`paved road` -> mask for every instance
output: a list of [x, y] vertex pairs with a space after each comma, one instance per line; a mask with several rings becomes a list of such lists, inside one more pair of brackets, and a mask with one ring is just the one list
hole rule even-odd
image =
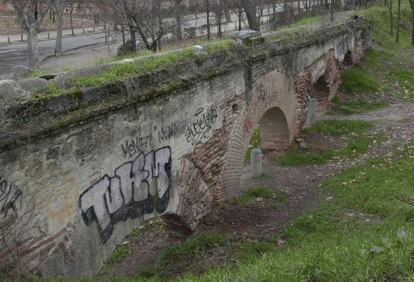
[[[16, 65], [28, 65], [28, 55], [27, 44], [23, 43], [21, 44], [16, 44], [0, 47], [0, 75], [6, 75], [11, 73], [12, 67]], [[105, 39], [104, 34], [100, 33], [101, 34], [96, 34], [80, 36], [76, 37], [68, 37], [63, 39], [63, 49], [64, 51], [99, 43], [104, 43]], [[49, 56], [54, 54], [55, 40], [50, 40], [46, 41], [39, 42], [39, 48], [40, 58], [42, 59]]]

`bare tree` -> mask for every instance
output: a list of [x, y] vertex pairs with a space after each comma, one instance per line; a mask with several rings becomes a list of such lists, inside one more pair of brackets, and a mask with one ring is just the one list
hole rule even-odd
[[117, 0], [113, 1], [105, 0], [98, 0], [99, 6], [104, 12], [105, 18], [114, 20], [118, 23], [127, 25], [129, 27], [131, 34], [131, 40], [134, 45], [136, 44], [135, 33], [139, 34], [146, 49], [156, 52], [161, 46], [161, 41], [164, 35], [174, 31], [174, 24], [171, 20], [174, 10], [169, 6], [170, 2], [161, 0]]
[[8, 186], [3, 184], [6, 182], [2, 181], [2, 189], [0, 195], [2, 196], [0, 203], [0, 250], [7, 250], [8, 254], [9, 254], [6, 263], [10, 268], [10, 274], [16, 277], [18, 281], [22, 281], [25, 275], [30, 270], [26, 268], [26, 262], [24, 258], [24, 246], [30, 238], [33, 238], [32, 230], [33, 226], [35, 212], [35, 195], [32, 196], [23, 202], [23, 192], [13, 185]]
[[17, 16], [17, 20], [27, 35], [28, 40], [29, 60], [29, 64], [32, 69], [38, 68], [40, 63], [39, 58], [39, 54], [38, 35], [40, 28], [41, 23], [44, 17], [48, 13], [50, 6], [50, 0], [7, 0], [3, 2], [10, 3], [13, 7]]
[[388, 12], [389, 10], [390, 24], [390, 34], [393, 35], [393, 10], [392, 12], [393, 8], [393, 0], [388, 0], [387, 2]]
[[182, 6], [181, 8], [182, 0], [173, 0], [174, 6], [174, 11], [176, 23], [176, 36], [178, 40], [182, 40], [181, 23], [181, 16], [182, 18], [181, 12]]
[[398, 4], [397, 17], [397, 27], [396, 42], [399, 43], [400, 39], [400, 28], [401, 12], [401, 0], [398, 0]]
[[227, 2], [231, 9], [238, 17], [238, 30], [241, 30], [242, 28], [243, 15], [244, 11], [243, 9], [242, 0], [228, 0]]
[[57, 26], [57, 33], [55, 49], [55, 55], [57, 56], [62, 54], [62, 47], [63, 33], [64, 17], [64, 13], [66, 5], [66, 0], [52, 0], [52, 8], [54, 12], [54, 13], [57, 17], [56, 28]]
[[412, 11], [412, 46], [414, 46], [414, 0], [410, 0], [410, 4]]
[[242, 1], [242, 5], [246, 14], [247, 19], [249, 24], [250, 29], [258, 31], [260, 31], [260, 22], [257, 16], [257, 2], [253, 0], [240, 0]]
[[207, 22], [207, 39], [210, 40], [211, 38], [211, 30], [210, 13], [210, 0], [206, 0], [204, 1], [205, 3], [206, 18]]
[[211, 8], [211, 9], [215, 16], [216, 22], [218, 29], [217, 35], [218, 37], [222, 37], [222, 20], [224, 13], [223, 8], [224, 10], [223, 2], [224, 1], [220, 0], [218, 2], [213, 4]]

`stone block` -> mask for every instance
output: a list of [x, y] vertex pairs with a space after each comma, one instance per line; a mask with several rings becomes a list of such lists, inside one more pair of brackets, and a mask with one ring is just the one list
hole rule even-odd
[[17, 102], [22, 101], [31, 97], [30, 93], [26, 91], [17, 85], [16, 81], [9, 79], [7, 80], [1, 80], [0, 83], [0, 100], [2, 105], [9, 105]]
[[27, 79], [23, 79], [18, 81], [17, 84], [19, 87], [26, 91], [35, 92], [39, 92], [47, 90], [48, 86], [48, 84], [47, 80], [40, 78], [29, 78]]
[[308, 112], [306, 120], [304, 127], [305, 128], [311, 127], [316, 120], [317, 110], [318, 112], [318, 107], [319, 103], [317, 99], [313, 98], [310, 98], [308, 109]]

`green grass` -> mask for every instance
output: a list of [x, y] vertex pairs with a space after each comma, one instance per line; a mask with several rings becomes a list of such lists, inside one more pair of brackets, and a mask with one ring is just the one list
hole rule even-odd
[[119, 263], [122, 262], [123, 259], [129, 255], [129, 247], [126, 245], [119, 245], [115, 250], [112, 255], [106, 263], [108, 267], [109, 266], [114, 265]]
[[175, 244], [168, 247], [167, 249], [163, 250], [160, 256], [160, 260], [162, 265], [167, 265], [176, 263], [178, 261], [186, 259], [195, 259], [196, 256], [201, 255], [204, 251], [221, 246], [225, 243], [225, 238], [223, 235], [216, 233], [208, 233], [192, 239], [189, 239], [181, 243]]
[[271, 191], [270, 189], [263, 187], [255, 187], [257, 188], [252, 188], [247, 191], [243, 194], [239, 200], [240, 203], [245, 204], [249, 204], [251, 203], [258, 198], [273, 200], [280, 202], [284, 202], [288, 200], [288, 196], [286, 193], [279, 191]]
[[354, 114], [359, 113], [376, 110], [379, 109], [389, 106], [389, 103], [385, 101], [373, 101], [369, 100], [363, 96], [356, 97], [353, 99], [346, 102], [342, 102], [338, 96], [335, 96], [332, 100], [333, 108], [336, 112], [340, 112], [344, 114]]
[[308, 17], [304, 17], [293, 23], [283, 27], [289, 28], [301, 26], [308, 25], [313, 25], [318, 23], [327, 18], [323, 16], [310, 16]]
[[251, 155], [251, 151], [256, 148], [260, 148], [261, 144], [261, 133], [259, 128], [257, 128], [253, 131], [253, 135], [250, 141], [250, 145], [246, 152], [245, 158], [245, 162], [246, 162], [250, 161]]
[[351, 169], [325, 182], [322, 186], [322, 190], [334, 195], [332, 200], [324, 202], [319, 208], [296, 219], [284, 234], [287, 244], [276, 250], [269, 249], [264, 255], [253, 260], [241, 263], [236, 266], [228, 265], [222, 268], [214, 269], [199, 277], [187, 275], [179, 281], [345, 281], [411, 281], [414, 274], [414, 219], [414, 175], [411, 170], [414, 165], [414, 149], [407, 149], [396, 159], [380, 159], [372, 161], [365, 166]]
[[382, 63], [384, 59], [391, 59], [395, 56], [391, 53], [386, 51], [370, 48], [364, 55], [363, 59], [362, 60], [363, 65], [365, 65], [373, 67], [377, 67], [381, 66], [381, 61]]
[[319, 133], [327, 135], [336, 136], [353, 133], [358, 134], [362, 134], [374, 126], [370, 123], [365, 121], [357, 120], [326, 120], [324, 121], [319, 121], [314, 124], [308, 129], [305, 130], [308, 132]]
[[[373, 28], [374, 28], [373, 37], [376, 43], [387, 50], [394, 50], [402, 48], [411, 48], [411, 40], [410, 36], [411, 32], [411, 9], [409, 6], [408, 1], [402, 1], [401, 20], [401, 26], [400, 43], [396, 43], [395, 36], [390, 34], [390, 21], [388, 11], [385, 7], [373, 7], [362, 12], [363, 16], [369, 21], [370, 21]], [[396, 15], [394, 14], [394, 32], [396, 32]], [[394, 12], [397, 10], [394, 8]], [[396, 7], [396, 4], [393, 6]]]
[[114, 81], [118, 81], [130, 75], [138, 75], [143, 74], [147, 72], [153, 71], [163, 66], [173, 64], [187, 59], [191, 59], [195, 57], [195, 52], [192, 48], [188, 48], [177, 52], [166, 53], [158, 56], [154, 56], [146, 58], [139, 62], [131, 63], [120, 64], [115, 66], [109, 70], [104, 72], [101, 74], [93, 76], [81, 78], [77, 78], [74, 82], [76, 86], [83, 87], [88, 87], [106, 83]]
[[334, 157], [334, 150], [328, 150], [320, 152], [315, 152], [303, 151], [299, 150], [297, 146], [293, 146], [289, 152], [282, 156], [277, 160], [277, 163], [284, 166], [315, 165], [324, 164], [330, 160]]
[[310, 128], [305, 131], [312, 133], [319, 133], [332, 136], [347, 136], [347, 142], [346, 146], [340, 149], [329, 149], [318, 151], [300, 150], [295, 144], [288, 153], [278, 158], [277, 163], [286, 166], [309, 165], [317, 165], [324, 164], [335, 158], [354, 158], [368, 151], [375, 138], [364, 135], [373, 126], [371, 123], [363, 121], [343, 120], [329, 120], [317, 122]]
[[[126, 63], [116, 65], [109, 70], [97, 75], [81, 78], [77, 78], [73, 81], [76, 87], [89, 87], [116, 81], [119, 81], [126, 77], [133, 75], [138, 75], [157, 70], [164, 66], [171, 65], [183, 61], [193, 59], [197, 57], [196, 50], [192, 47], [188, 47], [178, 50], [174, 50], [157, 55], [150, 56], [146, 53], [144, 53], [147, 57], [138, 62]], [[229, 39], [225, 39], [227, 40], [215, 41], [205, 45], [206, 53], [210, 55], [219, 52], [229, 49], [235, 45], [235, 42]], [[122, 59], [139, 57], [143, 55], [135, 54], [122, 57]]]
[[263, 241], [248, 240], [236, 245], [232, 245], [232, 249], [233, 248], [236, 250], [238, 259], [246, 262], [250, 262], [253, 261], [269, 252], [274, 251], [277, 245], [273, 242]]
[[388, 72], [388, 76], [389, 80], [395, 83], [398, 83], [398, 85], [404, 92], [404, 94], [409, 94], [414, 95], [414, 70], [412, 70], [401, 68], [394, 68]]
[[344, 72], [342, 78], [342, 82], [340, 86], [340, 90], [341, 90], [348, 94], [353, 94], [371, 92], [375, 92], [379, 90], [379, 84], [373, 76], [366, 70], [362, 67], [355, 67], [350, 69], [349, 69]]

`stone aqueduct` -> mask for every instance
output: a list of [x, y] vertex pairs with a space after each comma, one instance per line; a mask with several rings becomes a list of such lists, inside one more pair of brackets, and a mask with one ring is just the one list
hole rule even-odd
[[[169, 227], [184, 232], [192, 231], [216, 203], [225, 200], [227, 191], [237, 189], [247, 147], [256, 126], [261, 128], [263, 150], [281, 150], [287, 148], [301, 128], [306, 118], [309, 96], [317, 98], [322, 109], [336, 91], [340, 81], [340, 75], [345, 66], [355, 64], [362, 56], [369, 40], [369, 30], [364, 20], [355, 18], [340, 25], [327, 28], [292, 45], [269, 43], [247, 47], [235, 55], [224, 52], [196, 63], [192, 61], [176, 65], [171, 69], [146, 75], [146, 83], [141, 82], [144, 77], [132, 78], [117, 87], [110, 85], [93, 87], [75, 95], [50, 99], [37, 103], [21, 103], [8, 112], [10, 119], [18, 117], [24, 121], [1, 132], [0, 153], [0, 222], [11, 218], [20, 220], [22, 226], [14, 226], [20, 237], [20, 255], [28, 269], [35, 269], [44, 275], [75, 276], [96, 273], [118, 244], [135, 228], [152, 216], [160, 215]], [[3, 246], [0, 250], [0, 263], [5, 264], [10, 258], [10, 251]], [[166, 87], [172, 79], [181, 81], [173, 87]]]

